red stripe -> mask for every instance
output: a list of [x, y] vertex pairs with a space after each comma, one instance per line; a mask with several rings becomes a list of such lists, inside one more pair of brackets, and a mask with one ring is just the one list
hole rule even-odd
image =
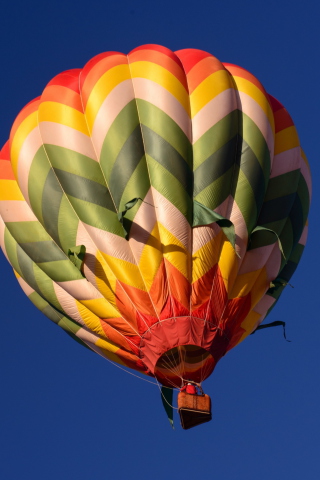
[[191, 69], [198, 63], [205, 58], [206, 58], [212, 55], [211, 54], [207, 52], [201, 50], [193, 49], [185, 49], [174, 52], [181, 61], [186, 74], [188, 74]]
[[167, 48], [156, 44], [147, 44], [142, 46], [141, 46], [134, 49], [130, 52], [129, 51], [128, 57], [132, 55], [135, 52], [143, 50], [156, 51], [166, 55], [167, 56], [173, 60], [181, 67], [181, 63], [177, 56], [174, 52]]
[[0, 152], [0, 160], [3, 160], [10, 161], [10, 154], [9, 143], [9, 139], [4, 145], [2, 148]]
[[23, 121], [34, 112], [37, 111], [39, 104], [40, 97], [37, 97], [28, 103], [20, 112], [16, 118], [11, 129], [10, 136], [10, 145], [13, 138], [18, 128]]
[[79, 93], [79, 76], [81, 72], [81, 69], [73, 69], [66, 71], [62, 72], [53, 78], [47, 85], [48, 86], [54, 85], [63, 86], [75, 91], [77, 93]]

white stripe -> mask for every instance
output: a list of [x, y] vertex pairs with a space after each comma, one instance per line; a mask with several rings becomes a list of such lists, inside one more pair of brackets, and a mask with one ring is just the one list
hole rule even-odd
[[182, 130], [191, 142], [191, 121], [189, 115], [179, 101], [166, 89], [154, 81], [142, 78], [134, 78], [133, 81], [135, 97], [147, 101], [160, 109], [168, 115]]
[[183, 214], [169, 201], [162, 195], [152, 186], [152, 189], [155, 206], [157, 209], [157, 220], [173, 235], [184, 245], [187, 251], [191, 252], [191, 228], [187, 220]]
[[69, 149], [86, 156], [96, 161], [98, 161], [94, 151], [91, 138], [83, 133], [71, 127], [57, 123], [51, 122], [41, 122], [39, 125], [43, 143], [65, 148]]
[[132, 253], [129, 245], [127, 240], [117, 235], [97, 228], [87, 224], [84, 224], [84, 226], [88, 232], [92, 240], [98, 248], [101, 251], [115, 258], [129, 262], [135, 265], [136, 263], [135, 259]]
[[300, 146], [298, 146], [280, 153], [274, 156], [274, 158], [270, 175], [270, 179], [278, 176], [292, 171], [301, 168], [301, 151]]
[[95, 119], [92, 130], [92, 138], [97, 156], [99, 159], [101, 152], [102, 146], [109, 129], [116, 118], [121, 111], [130, 101], [134, 99], [134, 93], [131, 78], [122, 82], [115, 87], [105, 99], [100, 108]]
[[26, 138], [21, 149], [19, 153], [18, 162], [18, 183], [21, 191], [26, 201], [30, 204], [28, 192], [28, 186], [29, 174], [32, 163], [35, 155], [39, 149], [42, 145], [42, 141], [39, 129], [37, 125], [29, 134]]
[[104, 298], [101, 293], [97, 291], [95, 287], [85, 279], [79, 279], [77, 280], [73, 280], [61, 282], [56, 282], [57, 286], [58, 285], [71, 296], [78, 300], [91, 300], [95, 299]]
[[249, 117], [258, 127], [266, 141], [270, 154], [271, 164], [272, 164], [274, 152], [274, 133], [267, 116], [264, 111], [256, 101], [249, 95], [241, 91], [238, 91], [240, 99], [242, 112], [249, 116]]
[[0, 213], [2, 217], [4, 222], [15, 222], [34, 221], [38, 221], [36, 217], [29, 206], [25, 201], [19, 200], [5, 200], [0, 202]]
[[234, 89], [230, 88], [222, 92], [215, 97], [209, 102], [196, 114], [192, 120], [192, 135], [193, 137], [192, 142], [193, 144], [207, 131], [214, 125], [227, 115], [236, 109], [237, 109], [237, 104]]

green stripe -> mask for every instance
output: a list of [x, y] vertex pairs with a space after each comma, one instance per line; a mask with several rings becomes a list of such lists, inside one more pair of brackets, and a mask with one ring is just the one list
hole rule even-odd
[[10, 262], [13, 268], [22, 276], [22, 272], [19, 264], [17, 248], [17, 243], [12, 236], [10, 232], [7, 228], [5, 228], [4, 235], [4, 239], [5, 249]]
[[296, 195], [296, 197], [289, 215], [291, 222], [293, 233], [293, 241], [294, 245], [297, 244], [301, 237], [302, 232], [304, 228], [306, 219], [305, 218], [304, 219], [302, 206], [298, 195]]
[[18, 244], [17, 246], [17, 255], [22, 277], [33, 289], [39, 293], [40, 293], [40, 289], [35, 277], [34, 268], [33, 268], [35, 264], [32, 261], [22, 249]]
[[292, 252], [290, 256], [290, 261], [294, 262], [294, 263], [298, 264], [300, 260], [304, 250], [305, 246], [299, 243], [297, 243]]
[[236, 150], [239, 137], [235, 136], [209, 157], [194, 171], [194, 190], [193, 195], [195, 197], [203, 190], [213, 183], [227, 172], [234, 164], [236, 160]]
[[193, 145], [193, 169], [195, 170], [207, 159], [220, 149], [232, 139], [239, 134], [239, 111], [235, 110], [219, 121], [201, 136]]
[[116, 160], [120, 152], [127, 140], [139, 123], [135, 101], [134, 99], [126, 105], [113, 122], [104, 140], [100, 156], [100, 164], [105, 176], [107, 184], [109, 184], [110, 175]]
[[249, 245], [247, 250], [250, 250], [274, 244], [278, 241], [276, 235], [275, 236], [272, 232], [265, 230], [257, 230], [250, 236]]
[[259, 216], [258, 224], [264, 226], [273, 222], [277, 222], [287, 218], [289, 214], [296, 196], [296, 192], [288, 195], [271, 200], [264, 203], [261, 212]]
[[42, 145], [34, 157], [30, 169], [28, 179], [28, 193], [32, 210], [42, 225], [44, 225], [44, 221], [42, 213], [42, 204], [41, 200], [43, 195], [43, 190], [45, 186], [48, 175], [51, 169], [46, 153]]
[[287, 282], [289, 282], [297, 267], [297, 263], [293, 262], [289, 260], [282, 270], [281, 273], [281, 278], [282, 278]]
[[[145, 157], [143, 157], [132, 174], [124, 189], [122, 197], [120, 202], [119, 211], [123, 211], [127, 202], [134, 198], [140, 198], [144, 199], [150, 188], [150, 181], [146, 163]], [[125, 218], [133, 220], [136, 213], [141, 206], [141, 202], [138, 202], [134, 207], [127, 211]]]
[[63, 310], [58, 300], [54, 290], [54, 286], [52, 281], [47, 274], [40, 269], [36, 264], [33, 264], [34, 277], [36, 282], [37, 288], [33, 288], [42, 296], [52, 305], [59, 310]]
[[145, 100], [137, 99], [137, 105], [140, 121], [143, 126], [147, 127], [162, 138], [175, 150], [176, 150], [189, 166], [192, 170], [192, 147], [188, 138], [175, 121], [162, 110]]
[[302, 174], [300, 177], [298, 186], [297, 191], [301, 205], [303, 213], [303, 222], [305, 225], [305, 223], [307, 219], [310, 205], [310, 194], [307, 183], [306, 183], [305, 179]]
[[277, 199], [296, 192], [300, 178], [301, 178], [301, 174], [299, 169], [292, 171], [273, 178], [270, 178], [264, 200], [266, 202]]
[[64, 192], [69, 196], [69, 195], [89, 203], [100, 206], [112, 211], [116, 211], [109, 191], [106, 186], [102, 185], [84, 177], [80, 176], [58, 169], [54, 169]]
[[254, 194], [255, 199], [255, 203], [257, 211], [260, 211], [261, 205], [262, 205], [266, 188], [264, 175], [261, 167], [254, 153], [243, 139], [242, 148], [240, 164], [240, 168], [246, 177], [249, 183]]
[[146, 154], [150, 156], [170, 172], [180, 183], [188, 193], [192, 197], [193, 179], [193, 173], [184, 159], [166, 140], [147, 127], [143, 125], [142, 129], [145, 146]]
[[42, 215], [45, 229], [57, 244], [60, 245], [60, 240], [59, 236], [58, 225], [59, 211], [63, 194], [61, 187], [59, 183], [53, 170], [51, 169], [48, 174], [45, 183], [43, 190], [42, 199]]
[[130, 178], [144, 155], [144, 151], [141, 133], [140, 124], [136, 128], [128, 138], [119, 153], [113, 167], [109, 181], [109, 187], [116, 205], [119, 209], [119, 204], [125, 188]]
[[37, 241], [47, 241], [52, 240], [42, 225], [37, 221], [24, 221], [22, 222], [7, 222], [6, 225], [12, 235], [18, 243], [27, 243]]
[[293, 248], [294, 247], [293, 240], [293, 231], [291, 222], [290, 218], [288, 218], [280, 235], [280, 240], [283, 248], [285, 259], [282, 259], [282, 263], [280, 271], [290, 256]]
[[168, 200], [187, 218], [188, 222], [192, 225], [193, 217], [192, 219], [193, 208], [193, 204], [192, 200], [175, 176], [174, 176], [159, 163], [147, 154], [147, 162], [150, 173], [151, 181], [152, 186]]
[[212, 183], [198, 194], [194, 199], [212, 210], [216, 209], [220, 205], [224, 202], [230, 193], [230, 187], [232, 183], [234, 172], [234, 168], [232, 167], [223, 175]]
[[[41, 311], [44, 309], [48, 306], [48, 304], [45, 299], [40, 296], [36, 291], [33, 291], [28, 297], [33, 304]], [[57, 323], [56, 321], [55, 323]]]
[[262, 169], [266, 183], [268, 182], [270, 174], [270, 169], [271, 165], [270, 160], [270, 153], [266, 141], [257, 125], [252, 121], [250, 117], [243, 113], [242, 114], [242, 136], [244, 140], [248, 145], [251, 149], [256, 157]]
[[40, 263], [50, 261], [65, 260], [66, 258], [65, 254], [62, 252], [52, 240], [48, 241], [38, 241], [26, 243], [19, 243], [20, 246], [35, 263]]
[[269, 229], [273, 231], [279, 236], [287, 220], [287, 217], [273, 222], [267, 223], [260, 223], [258, 220], [257, 225], [262, 226], [267, 229]]
[[81, 221], [87, 224], [95, 227], [109, 232], [114, 233], [122, 237], [123, 235], [123, 230], [116, 213], [109, 210], [101, 206], [92, 204], [71, 196], [68, 197], [70, 201]]
[[81, 273], [69, 259], [63, 259], [65, 260], [48, 261], [38, 264], [39, 268], [45, 272], [53, 281], [58, 282], [70, 281], [80, 279], [84, 279]]
[[254, 192], [247, 178], [244, 173], [240, 169], [238, 177], [235, 173], [234, 178], [237, 178], [236, 189], [234, 196], [234, 199], [243, 216], [249, 233], [250, 233], [256, 224], [257, 218], [257, 213], [258, 213], [255, 199]]
[[45, 144], [45, 148], [50, 160], [51, 165], [56, 169], [63, 170], [72, 174], [81, 176], [106, 187], [105, 181], [100, 166], [98, 162], [88, 157], [73, 150], [64, 147], [53, 145]]
[[78, 230], [79, 220], [74, 211], [72, 207], [68, 198], [64, 195], [62, 198], [59, 211], [58, 224], [58, 231], [62, 249], [67, 254], [70, 247], [76, 245], [76, 241], [77, 235]]

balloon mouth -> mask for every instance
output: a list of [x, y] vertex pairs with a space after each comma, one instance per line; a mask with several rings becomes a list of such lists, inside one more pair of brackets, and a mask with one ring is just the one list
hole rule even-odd
[[182, 387], [185, 381], [189, 380], [200, 383], [208, 377], [212, 372], [216, 363], [212, 355], [206, 350], [196, 345], [180, 345], [169, 350], [160, 356], [155, 366], [154, 375], [160, 383], [166, 386], [179, 388]]
[[193, 316], [184, 316], [182, 317], [174, 317], [159, 321], [147, 330], [141, 339], [139, 351], [140, 358], [151, 375], [155, 376], [163, 385], [180, 388], [184, 381], [189, 379], [197, 382], [201, 382], [210, 375], [219, 359], [225, 354], [229, 344], [229, 339], [223, 330], [213, 323]]

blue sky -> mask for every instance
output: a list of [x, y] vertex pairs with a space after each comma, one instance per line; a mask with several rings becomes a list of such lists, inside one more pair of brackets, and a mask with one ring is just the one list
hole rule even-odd
[[212, 376], [203, 386], [213, 401], [213, 421], [190, 431], [182, 431], [176, 418], [176, 429], [172, 432], [162, 407], [158, 388], [126, 373], [78, 345], [35, 309], [21, 291], [2, 253], [0, 257], [1, 346], [0, 351], [0, 459], [0, 477], [9, 480], [24, 478], [35, 480], [67, 479], [88, 480], [102, 478], [154, 480], [204, 476], [208, 479], [235, 480], [319, 479], [320, 475], [319, 457], [320, 437], [319, 314], [317, 310], [319, 256], [318, 240], [320, 232], [318, 221], [319, 195], [317, 186], [320, 176], [318, 145], [319, 101], [317, 82], [320, 71], [316, 50], [319, 44], [319, 8], [308, 1], [207, 1], [191, 2], [173, 1], [151, 2], [63, 1], [47, 2], [19, 0], [1, 7], [0, 144], [6, 141], [14, 118], [24, 105], [39, 94], [50, 79], [61, 71], [82, 66], [94, 55], [109, 50], [128, 52], [135, 47], [147, 43], [158, 43], [175, 50], [183, 48], [198, 48], [209, 51], [223, 61], [241, 65], [257, 76], [268, 91], [284, 104], [293, 118], [312, 169], [314, 190], [310, 220], [309, 240], [299, 268], [292, 279], [293, 289], [288, 287], [268, 320], [286, 320], [289, 343], [285, 342], [280, 328], [257, 332], [222, 359]]

